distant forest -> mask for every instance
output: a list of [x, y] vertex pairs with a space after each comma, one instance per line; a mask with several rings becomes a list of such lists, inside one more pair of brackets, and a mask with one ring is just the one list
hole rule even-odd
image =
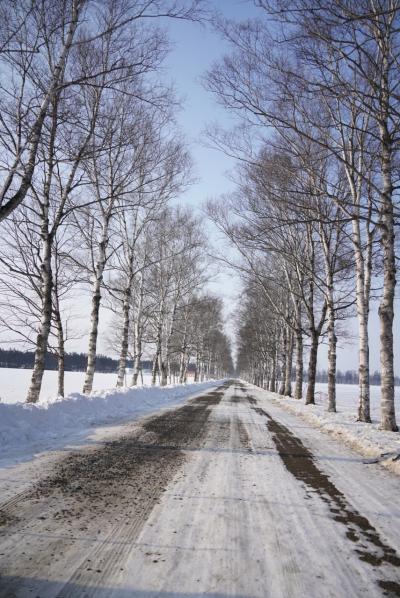
[[[34, 352], [30, 351], [23, 351], [15, 349], [0, 349], [0, 367], [4, 368], [8, 367], [13, 368], [29, 369], [33, 368], [34, 360]], [[65, 371], [86, 371], [87, 355], [84, 353], [74, 353], [65, 354]], [[116, 373], [118, 366], [118, 360], [102, 355], [97, 355], [96, 360], [96, 371], [106, 373]], [[47, 353], [46, 358], [45, 369], [50, 370], [57, 370], [57, 359], [53, 354]], [[151, 361], [143, 361], [142, 364], [143, 370], [151, 367]], [[132, 367], [132, 363], [128, 360], [127, 367]]]
[[[336, 380], [337, 384], [358, 384], [359, 381], [358, 376], [358, 372], [352, 370], [348, 370], [344, 372], [338, 370], [336, 376]], [[316, 381], [322, 383], [328, 383], [328, 375], [326, 370], [322, 370], [317, 372]], [[381, 377], [379, 372], [375, 371], [374, 373], [370, 375], [370, 385], [381, 385]], [[400, 378], [397, 376], [395, 376], [394, 382], [396, 386], [400, 386]]]

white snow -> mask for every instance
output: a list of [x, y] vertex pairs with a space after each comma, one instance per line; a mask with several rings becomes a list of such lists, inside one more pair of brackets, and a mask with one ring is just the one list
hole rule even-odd
[[[4, 403], [13, 403], [25, 401], [32, 373], [32, 369], [0, 368], [0, 400]], [[40, 400], [46, 402], [57, 395], [57, 371], [47, 370], [44, 373]], [[68, 395], [72, 393], [81, 392], [83, 385], [85, 374], [84, 372], [77, 372], [67, 371], [65, 374], [65, 394]], [[106, 389], [110, 390], [116, 387], [117, 373], [95, 373], [94, 379], [93, 390], [98, 391]], [[145, 372], [143, 378], [144, 385], [151, 383], [151, 373]]]
[[0, 457], [2, 465], [13, 459], [28, 458], [36, 453], [63, 446], [71, 442], [85, 440], [93, 430], [93, 426], [98, 426], [128, 419], [131, 420], [154, 412], [166, 407], [172, 407], [188, 399], [190, 396], [217, 385], [216, 380], [202, 383], [182, 385], [172, 385], [164, 387], [148, 387], [105, 390], [94, 392], [89, 396], [73, 393], [64, 398], [52, 398], [48, 400], [42, 400], [37, 404], [8, 404], [0, 403]]
[[[337, 410], [340, 412], [356, 415], [358, 406], [359, 389], [358, 385], [348, 384], [337, 384]], [[374, 422], [378, 423], [380, 420], [380, 386], [372, 386], [370, 388], [370, 395], [371, 417]], [[323, 404], [327, 405], [328, 384], [316, 383], [316, 391], [317, 402]], [[400, 387], [395, 387], [395, 397], [397, 413], [400, 421]], [[305, 384], [304, 391], [304, 396], [305, 394], [306, 386]]]
[[[267, 398], [279, 403], [280, 407], [299, 416], [312, 425], [321, 429], [345, 444], [355, 449], [366, 457], [379, 457], [385, 453], [393, 453], [381, 462], [384, 466], [400, 474], [400, 460], [393, 461], [393, 456], [400, 452], [400, 434], [379, 430], [380, 418], [380, 388], [376, 386], [371, 386], [371, 414], [372, 424], [357, 422], [358, 385], [337, 385], [337, 413], [328, 413], [327, 408], [327, 384], [317, 384], [316, 405], [305, 405], [304, 400], [300, 401], [258, 389], [257, 398]], [[396, 386], [396, 412], [400, 423], [400, 388]]]

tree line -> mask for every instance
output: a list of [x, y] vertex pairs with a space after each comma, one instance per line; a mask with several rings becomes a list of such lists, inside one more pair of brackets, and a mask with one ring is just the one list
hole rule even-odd
[[[359, 381], [359, 373], [355, 370], [347, 370], [345, 371], [337, 370], [336, 375], [336, 384], [345, 384], [358, 385]], [[328, 383], [328, 372], [325, 370], [318, 370], [316, 377], [316, 382], [324, 383]], [[369, 380], [371, 385], [380, 386], [381, 382], [381, 376], [378, 371], [374, 371], [370, 376]], [[400, 377], [395, 375], [394, 380], [395, 386], [400, 386]]]
[[[35, 355], [35, 351], [24, 351], [16, 349], [0, 349], [0, 368], [32, 369], [34, 365]], [[65, 352], [65, 371], [84, 371], [86, 366], [87, 358], [87, 354], [72, 352], [73, 353]], [[116, 372], [118, 361], [104, 355], [98, 354], [96, 361], [96, 371], [105, 373], [110, 372]], [[56, 356], [51, 353], [47, 353], [45, 359], [45, 370], [58, 370], [58, 361]]]
[[[346, 336], [346, 319], [356, 313], [358, 324], [358, 345], [359, 421], [370, 422], [369, 315], [372, 300], [379, 299], [380, 338], [371, 340], [380, 345], [381, 427], [386, 430], [398, 431], [395, 416], [393, 330], [397, 253], [395, 231], [399, 224], [400, 44], [400, 6], [398, 0], [336, 0], [254, 0], [259, 9], [259, 18], [241, 23], [220, 19], [216, 27], [231, 49], [209, 72], [204, 83], [236, 120], [236, 127], [228, 132], [215, 125], [207, 133], [212, 144], [239, 160], [235, 175], [236, 191], [209, 205], [209, 213], [241, 257], [224, 260], [242, 274], [245, 296], [238, 312], [238, 366], [243, 375], [255, 383], [286, 395], [291, 395], [292, 366], [295, 361], [295, 398], [302, 399], [304, 347], [308, 348], [306, 404], [314, 403], [318, 350], [323, 337], [328, 342], [328, 410], [336, 411], [336, 354], [338, 338]], [[277, 369], [283, 374], [277, 384]]]
[[[185, 381], [190, 360], [196, 360], [196, 377], [221, 376], [231, 368], [229, 342], [223, 331], [222, 304], [205, 292], [208, 264], [206, 241], [200, 220], [189, 210], [175, 206], [174, 201], [191, 183], [191, 160], [174, 119], [179, 103], [171, 86], [164, 82], [161, 72], [170, 44], [161, 23], [167, 19], [199, 20], [203, 14], [200, 0], [105, 0], [97, 3], [91, 0], [23, 0], [19, 2], [4, 0], [0, 7], [0, 209], [1, 237], [0, 246], [1, 330], [8, 340], [19, 341], [33, 348], [35, 355], [27, 402], [38, 401], [48, 352], [55, 354], [58, 364], [58, 394], [64, 395], [65, 344], [85, 332], [89, 337], [83, 393], [91, 393], [98, 349], [101, 308], [108, 308], [115, 314], [109, 343], [119, 355], [117, 386], [124, 385], [127, 360], [133, 360], [132, 385], [137, 383], [144, 352], [153, 353], [153, 383], [160, 374], [161, 384], [166, 384], [173, 368], [178, 369], [179, 381]], [[83, 324], [73, 325], [90, 293], [90, 318]]]

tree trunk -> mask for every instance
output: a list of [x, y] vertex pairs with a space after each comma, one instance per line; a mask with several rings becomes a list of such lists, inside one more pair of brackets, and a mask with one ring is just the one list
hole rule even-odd
[[164, 308], [164, 298], [160, 304], [158, 314], [157, 330], [156, 347], [156, 353], [154, 359], [153, 365], [152, 380], [152, 385], [156, 385], [156, 376], [158, 370], [159, 376], [159, 380], [161, 386], [162, 383], [160, 377], [164, 375], [163, 370], [163, 363], [162, 348], [163, 336], [162, 334], [163, 330]]
[[152, 378], [151, 383], [153, 386], [156, 385], [157, 376], [158, 368], [159, 348], [158, 345], [157, 348], [156, 353], [153, 359], [152, 372]]
[[139, 300], [136, 317], [134, 323], [134, 350], [133, 367], [132, 380], [131, 385], [136, 387], [138, 380], [139, 372], [141, 372], [142, 343], [142, 319], [143, 297], [144, 293], [143, 289], [144, 285], [144, 277], [142, 273], [140, 274], [139, 293]]
[[88, 394], [92, 392], [95, 369], [97, 348], [99, 317], [99, 313], [101, 301], [101, 289], [106, 261], [106, 250], [108, 242], [108, 227], [109, 219], [107, 218], [103, 224], [102, 239], [99, 245], [99, 257], [96, 265], [95, 274], [95, 278], [93, 284], [89, 339], [86, 374], [83, 389], [83, 394]]
[[272, 360], [272, 364], [271, 377], [270, 382], [269, 389], [272, 393], [276, 391], [276, 354], [275, 350], [273, 356]]
[[335, 332], [335, 314], [333, 306], [330, 301], [328, 304], [328, 342], [329, 346], [328, 351], [328, 412], [336, 412], [336, 352], [337, 338]]
[[159, 357], [159, 371], [161, 376], [160, 381], [160, 386], [166, 386], [168, 383], [168, 372], [167, 363], [163, 360], [162, 356], [162, 352], [160, 350]]
[[283, 332], [283, 353], [281, 361], [282, 363], [281, 371], [280, 376], [279, 394], [284, 396], [285, 384], [286, 373], [287, 357], [287, 328], [285, 325]]
[[171, 364], [171, 362], [169, 358], [167, 358], [166, 367], [167, 371], [167, 375], [169, 384], [173, 383], [172, 382], [172, 378], [174, 375], [173, 368]]
[[185, 363], [185, 367], [184, 371], [183, 382], [185, 384], [187, 383], [188, 371], [189, 364], [190, 360], [190, 355], [188, 355]]
[[[134, 339], [133, 341], [134, 345], [133, 366], [131, 386], [136, 386], [138, 382], [138, 376], [141, 371], [142, 343], [142, 328], [141, 324], [139, 320], [139, 314], [138, 317], [135, 321], [134, 334]], [[143, 386], [143, 380], [142, 383]]]
[[296, 334], [296, 374], [295, 399], [300, 400], [302, 399], [303, 369], [303, 335], [301, 329], [297, 329]]
[[200, 382], [203, 382], [204, 380], [204, 361], [202, 358], [200, 361], [200, 373], [199, 371]]
[[58, 396], [63, 397], [65, 396], [65, 384], [64, 386], [65, 380], [65, 354], [59, 354], [58, 357]]
[[153, 363], [152, 374], [152, 385], [156, 385], [157, 372], [160, 376], [161, 372], [162, 360], [162, 319], [163, 305], [161, 305], [160, 308], [158, 324], [157, 329], [156, 352]]
[[45, 359], [48, 346], [48, 340], [51, 328], [52, 311], [53, 307], [52, 301], [54, 284], [52, 268], [52, 237], [49, 231], [49, 211], [51, 186], [54, 169], [54, 142], [57, 124], [57, 106], [55, 102], [53, 107], [52, 122], [49, 143], [49, 154], [47, 164], [48, 169], [44, 179], [44, 200], [41, 207], [41, 226], [40, 230], [41, 246], [40, 278], [41, 315], [36, 344], [34, 364], [30, 385], [27, 396], [27, 402], [35, 403], [39, 400], [45, 364]]
[[126, 366], [129, 344], [130, 311], [131, 305], [131, 283], [125, 290], [122, 310], [123, 318], [123, 323], [120, 354], [118, 371], [117, 382], [117, 387], [121, 387], [125, 384]]
[[358, 420], [364, 422], [371, 423], [370, 412], [370, 392], [369, 369], [369, 339], [368, 326], [369, 304], [369, 293], [366, 288], [364, 261], [361, 246], [360, 224], [358, 220], [353, 220], [353, 241], [355, 258], [356, 280], [356, 300], [359, 335], [359, 365], [358, 369], [359, 373], [359, 393]]
[[287, 332], [288, 337], [287, 342], [287, 347], [285, 371], [285, 376], [284, 395], [290, 397], [292, 393], [292, 387], [291, 383], [292, 375], [293, 351], [293, 333], [291, 329], [288, 329]]
[[309, 360], [308, 371], [308, 382], [306, 398], [306, 404], [315, 404], [315, 386], [316, 380], [317, 358], [318, 354], [319, 334], [312, 330], [311, 337], [311, 344]]
[[61, 316], [58, 305], [58, 300], [57, 302], [57, 307], [55, 310], [55, 315], [57, 326], [58, 352], [57, 356], [58, 368], [58, 396], [64, 397], [65, 390], [64, 386], [65, 374], [65, 350], [64, 333]]
[[384, 275], [382, 296], [379, 308], [380, 328], [380, 352], [381, 374], [381, 429], [391, 431], [399, 431], [396, 422], [394, 396], [393, 338], [394, 303], [396, 279], [396, 267], [394, 222], [392, 196], [393, 192], [392, 177], [392, 169], [390, 147], [391, 141], [386, 122], [380, 125], [382, 151], [381, 164], [383, 186], [381, 196], [382, 209], [380, 223], [382, 231], [381, 242], [383, 250], [383, 261]]
[[186, 365], [188, 349], [187, 342], [187, 336], [188, 332], [187, 330], [189, 313], [187, 308], [185, 312], [184, 328], [180, 354], [179, 373], [179, 383], [183, 383], [185, 379], [186, 371], [187, 367]]
[[369, 423], [371, 423], [370, 410], [370, 381], [369, 356], [368, 319], [361, 317], [359, 319], [359, 394], [358, 417], [358, 421]]
[[137, 353], [135, 348], [135, 352], [133, 362], [133, 371], [132, 375], [131, 386], [137, 386], [139, 374], [141, 370], [141, 354]]
[[174, 333], [177, 305], [177, 299], [175, 298], [174, 306], [172, 312], [170, 325], [166, 335], [165, 342], [165, 360], [163, 360], [163, 367], [161, 368], [162, 376], [161, 385], [165, 386], [168, 382], [168, 377], [171, 384], [171, 358], [170, 343]]
[[89, 394], [92, 390], [95, 370], [97, 347], [99, 312], [101, 300], [101, 280], [96, 277], [96, 278], [93, 288], [91, 314], [91, 319], [90, 317], [91, 326], [89, 335], [89, 339], [87, 363], [86, 373], [84, 382], [83, 391], [84, 394]]
[[198, 382], [199, 381], [200, 365], [200, 355], [198, 351], [197, 350], [196, 357], [196, 364], [195, 369], [194, 382]]
[[47, 233], [48, 227], [48, 220], [43, 226], [45, 237], [42, 248], [41, 275], [41, 295], [42, 299], [41, 318], [37, 337], [34, 364], [30, 386], [28, 392], [26, 401], [30, 403], [35, 403], [39, 400], [45, 366], [45, 360], [48, 344], [48, 338], [50, 333], [52, 313], [52, 292], [53, 284], [51, 264], [51, 243]]
[[186, 367], [186, 362], [187, 358], [186, 355], [185, 350], [182, 350], [181, 353], [180, 357], [179, 374], [179, 383], [183, 383], [184, 382]]

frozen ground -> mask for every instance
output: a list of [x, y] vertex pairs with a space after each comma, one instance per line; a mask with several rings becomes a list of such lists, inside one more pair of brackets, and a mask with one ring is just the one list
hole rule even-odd
[[400, 543], [399, 478], [375, 465], [366, 465], [358, 454], [288, 412], [269, 393], [238, 383], [209, 392], [176, 408], [121, 427], [113, 442], [99, 443], [62, 455], [45, 470], [42, 457], [36, 461], [35, 486], [17, 494], [18, 481], [26, 477], [26, 463], [0, 474], [0, 492], [6, 487], [8, 499], [0, 505], [0, 596], [55, 598], [294, 598], [380, 597], [400, 595]]
[[79, 393], [72, 393], [63, 399], [52, 398], [47, 401], [42, 400], [37, 404], [16, 403], [12, 404], [0, 403], [0, 463], [4, 464], [13, 459], [26, 459], [38, 452], [61, 447], [71, 442], [84, 441], [93, 431], [94, 426], [106, 425], [127, 419], [132, 420], [163, 408], [177, 405], [192, 395], [215, 385], [215, 380], [205, 383], [158, 387], [148, 387], [105, 390], [94, 392], [88, 397]]
[[[272, 393], [266, 393], [273, 400], [278, 402], [286, 410], [299, 416], [314, 426], [330, 434], [340, 441], [354, 448], [367, 457], [377, 457], [382, 458], [382, 464], [400, 475], [400, 460], [392, 461], [400, 451], [400, 433], [386, 432], [379, 429], [380, 413], [380, 389], [376, 386], [371, 386], [371, 414], [372, 424], [366, 424], [356, 421], [357, 417], [358, 389], [357, 385], [337, 385], [337, 413], [327, 413], [327, 384], [317, 384], [316, 405], [305, 405], [303, 400], [301, 402]], [[396, 386], [396, 404], [397, 420], [400, 425], [400, 388]], [[387, 458], [381, 457], [387, 453]]]

